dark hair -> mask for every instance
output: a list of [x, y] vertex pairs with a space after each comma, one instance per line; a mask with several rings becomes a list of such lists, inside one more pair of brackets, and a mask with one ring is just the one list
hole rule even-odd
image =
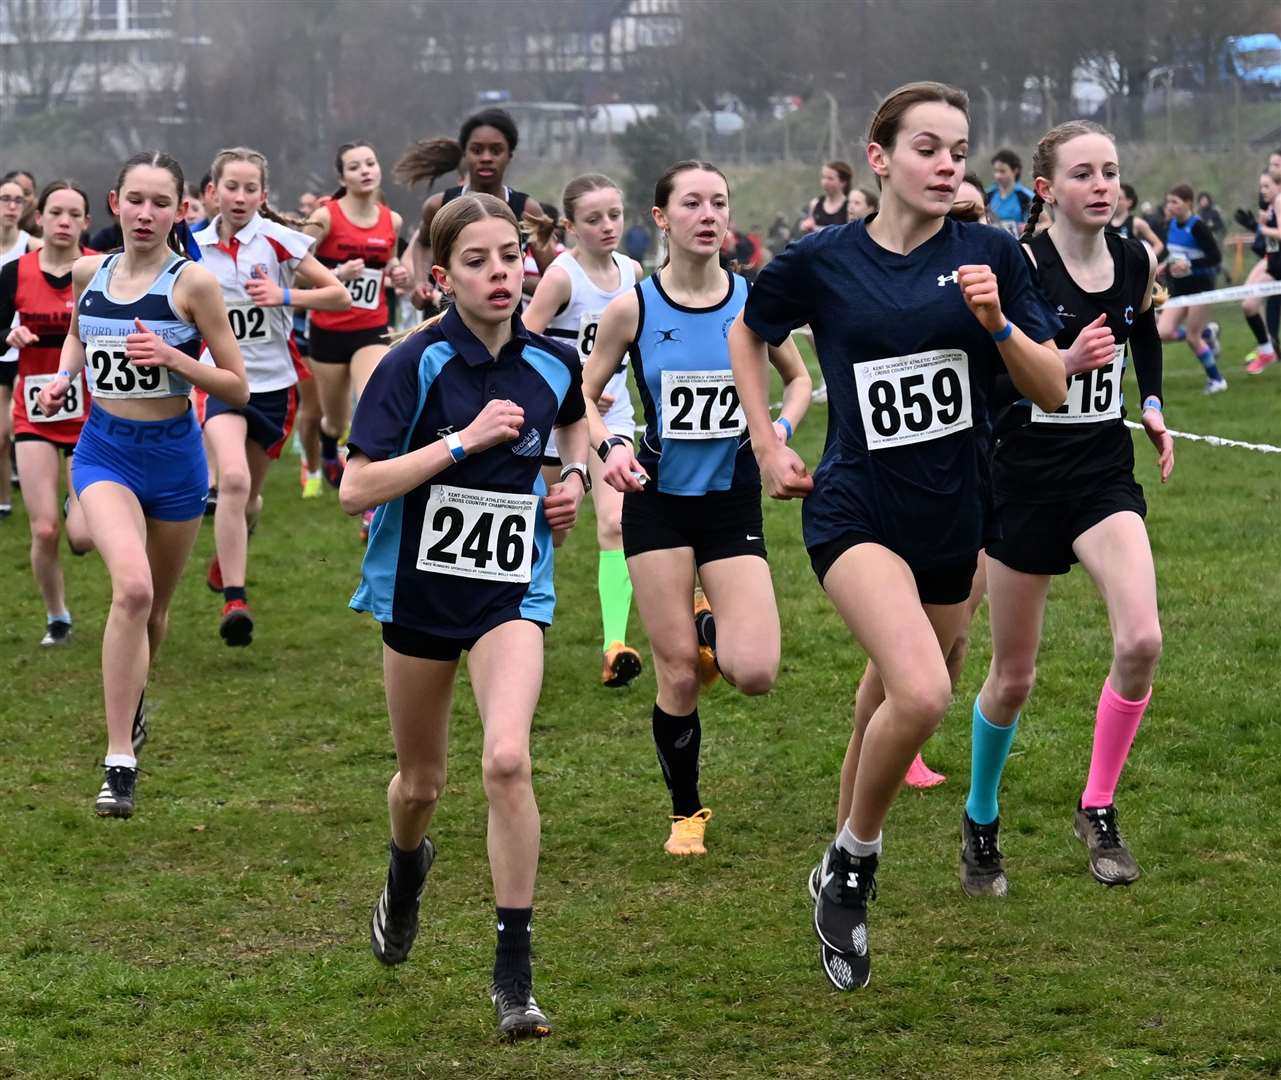
[[962, 179], [962, 183], [968, 183], [980, 192], [982, 200], [978, 205], [968, 202], [954, 202], [948, 216], [957, 220], [975, 223], [981, 223], [985, 222], [986, 193], [982, 184], [977, 175], [969, 170]]
[[1194, 205], [1195, 201], [1195, 193], [1192, 187], [1186, 183], [1180, 183], [1167, 190], [1167, 195], [1172, 195], [1190, 204]]
[[668, 167], [656, 182], [653, 205], [661, 209], [665, 209], [673, 191], [675, 176], [687, 171], [706, 171], [714, 173], [723, 179], [729, 192], [728, 180], [718, 167], [709, 162], [693, 159], [684, 159]]
[[571, 222], [574, 220], [576, 203], [583, 196], [595, 191], [612, 189], [621, 192], [620, 186], [606, 175], [598, 173], [589, 173], [574, 178], [565, 187], [562, 194], [562, 210], [565, 218]]
[[991, 159], [991, 164], [1002, 163], [1006, 165], [1013, 171], [1016, 180], [1021, 177], [1022, 161], [1018, 154], [1008, 148], [1000, 148]]
[[[927, 103], [941, 103], [960, 110], [969, 119], [969, 99], [965, 91], [945, 83], [934, 81], [919, 81], [902, 85], [894, 90], [882, 100], [870, 122], [867, 139], [868, 143], [875, 143], [889, 150], [893, 147], [903, 118], [909, 109], [918, 104]], [[878, 191], [881, 186], [881, 178], [877, 176]]]
[[836, 173], [841, 183], [843, 192], [847, 196], [849, 195], [853, 176], [853, 170], [849, 163], [840, 160], [832, 160], [825, 163], [824, 167]]
[[[1032, 160], [1033, 178], [1042, 177], [1052, 181], [1057, 163], [1057, 152], [1060, 147], [1073, 139], [1090, 134], [1100, 135], [1115, 143], [1115, 137], [1100, 125], [1092, 121], [1074, 120], [1057, 125], [1046, 132], [1038, 142]], [[1028, 217], [1020, 238], [1029, 241], [1035, 234], [1036, 225], [1045, 202], [1039, 194], [1034, 194], [1029, 207]]]
[[36, 183], [35, 175], [30, 171], [25, 169], [16, 169], [5, 173], [0, 179], [0, 183], [16, 180], [17, 177], [24, 176], [30, 180], [33, 188], [35, 187]]
[[1197, 201], [1204, 200], [1212, 206], [1214, 205], [1214, 201], [1210, 192], [1206, 191], [1202, 191], [1197, 194]]
[[869, 212], [873, 212], [879, 210], [879, 194], [866, 188], [859, 188], [857, 189], [862, 195], [869, 208]]
[[457, 170], [463, 159], [465, 147], [476, 128], [484, 126], [492, 127], [501, 133], [508, 145], [509, 153], [514, 153], [518, 143], [518, 132], [515, 122], [507, 111], [497, 108], [487, 108], [470, 116], [463, 122], [456, 140], [443, 137], [419, 140], [407, 148], [393, 168], [393, 174], [399, 182], [411, 188], [424, 179], [429, 181], [429, 190], [440, 176]]
[[335, 169], [340, 181], [339, 187], [331, 194], [330, 199], [340, 199], [348, 193], [345, 184], [341, 182], [344, 169], [344, 158], [347, 153], [354, 149], [366, 147], [373, 151], [372, 143], [368, 141], [353, 141], [341, 144], [337, 150], [335, 158]]
[[[265, 193], [269, 186], [269, 171], [266, 157], [260, 152], [244, 146], [221, 149], [215, 156], [210, 169], [211, 184], [219, 184], [226, 165], [235, 162], [245, 162], [257, 168], [260, 174], [261, 185]], [[266, 219], [290, 228], [299, 229], [306, 223], [302, 219], [278, 212], [269, 205], [265, 196], [257, 212]]]
[[73, 191], [81, 197], [84, 203], [85, 215], [87, 219], [90, 215], [90, 205], [89, 198], [81, 186], [73, 180], [64, 178], [49, 182], [40, 192], [36, 204], [37, 212], [43, 212], [49, 197], [57, 191], [68, 190]]
[[201, 178], [199, 185], [200, 192], [203, 195], [206, 190], [214, 181], [211, 172], [206, 172]]
[[1127, 182], [1122, 182], [1120, 186], [1122, 192], [1126, 199], [1130, 201], [1133, 205], [1137, 206], [1139, 200], [1136, 189], [1132, 185]]
[[[176, 198], [179, 204], [185, 197], [186, 182], [181, 166], [175, 158], [161, 151], [152, 150], [138, 153], [127, 160], [122, 167], [112, 190], [116, 192], [118, 197], [129, 172], [138, 167], [144, 166], [162, 169], [169, 172], [174, 181]], [[167, 238], [168, 245], [174, 252], [188, 258], [192, 258], [188, 246], [191, 234], [184, 221], [176, 215], [174, 223]]]

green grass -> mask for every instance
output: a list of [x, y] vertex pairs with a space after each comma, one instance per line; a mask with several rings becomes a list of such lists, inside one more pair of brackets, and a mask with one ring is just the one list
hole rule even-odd
[[[1137, 447], [1159, 573], [1166, 647], [1154, 697], [1120, 790], [1123, 824], [1146, 874], [1131, 890], [1094, 885], [1069, 825], [1087, 764], [1095, 699], [1110, 656], [1104, 609], [1079, 571], [1054, 585], [1037, 686], [1007, 769], [1002, 808], [1011, 897], [998, 904], [966, 900], [956, 883], [957, 821], [968, 769], [968, 707], [987, 662], [985, 611], [952, 713], [925, 753], [950, 781], [931, 793], [904, 792], [892, 813], [873, 924], [876, 974], [867, 992], [838, 996], [819, 973], [804, 877], [832, 829], [836, 784], [861, 657], [814, 581], [798, 538], [798, 506], [771, 503], [766, 520], [784, 627], [783, 671], [774, 694], [749, 701], [720, 686], [704, 700], [704, 795], [714, 810], [706, 859], [675, 862], [661, 852], [667, 805], [649, 734], [652, 676], [619, 693], [599, 689], [594, 550], [589, 519], [559, 555], [560, 602], [534, 741], [535, 783], [544, 819], [535, 961], [539, 995], [558, 1028], [552, 1040], [513, 1048], [495, 1044], [486, 988], [493, 938], [476, 712], [465, 687], [457, 696], [449, 787], [432, 830], [439, 849], [415, 954], [401, 969], [383, 970], [368, 953], [367, 918], [385, 871], [384, 787], [393, 768], [374, 624], [344, 608], [359, 573], [355, 525], [326, 500], [300, 502], [291, 457], [273, 475], [250, 570], [258, 637], [250, 650], [228, 651], [216, 636], [217, 604], [201, 580], [213, 540], [207, 527], [174, 605], [171, 634], [150, 685], [154, 721], [134, 820], [101, 822], [91, 814], [103, 744], [97, 652], [109, 588], [97, 557], [67, 562], [77, 639], [65, 651], [38, 650], [42, 611], [26, 566], [26, 523], [20, 510], [0, 528], [1, 791], [0, 1078], [111, 1078], [570, 1077], [1249, 1077], [1281, 1074], [1281, 937], [1276, 928], [1281, 780], [1277, 767], [1279, 458], [1182, 442], [1172, 484], [1160, 488], [1146, 440]], [[1229, 328], [1229, 393], [1205, 400], [1188, 350], [1167, 349], [1168, 416], [1174, 428], [1278, 443], [1281, 375], [1238, 376], [1246, 338], [1232, 309], [1219, 309]], [[816, 408], [798, 440], [813, 463], [826, 417]]]

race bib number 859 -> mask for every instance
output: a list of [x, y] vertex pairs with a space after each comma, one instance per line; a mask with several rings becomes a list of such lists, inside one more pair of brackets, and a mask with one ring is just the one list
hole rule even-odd
[[972, 428], [972, 418], [967, 354], [959, 350], [937, 350], [857, 364], [854, 371], [867, 448], [875, 450], [930, 441]]
[[665, 439], [690, 440], [713, 439], [741, 436], [746, 426], [732, 372], [724, 370], [700, 371], [683, 371], [663, 370], [661, 380], [663, 421], [661, 435]]
[[416, 567], [422, 571], [483, 580], [528, 583], [531, 579], [535, 516], [539, 496], [501, 493], [437, 484], [432, 487], [425, 513]]
[[92, 393], [99, 398], [147, 398], [168, 396], [170, 392], [169, 370], [161, 365], [140, 368], [133, 365], [126, 354], [125, 337], [121, 336], [92, 337], [86, 345], [87, 364], [92, 374]]
[[1122, 403], [1121, 379], [1124, 368], [1125, 345], [1118, 345], [1111, 361], [1106, 365], [1097, 369], [1079, 372], [1069, 379], [1067, 401], [1053, 413], [1047, 413], [1033, 403], [1031, 420], [1036, 423], [1077, 424], [1099, 423], [1120, 418]]

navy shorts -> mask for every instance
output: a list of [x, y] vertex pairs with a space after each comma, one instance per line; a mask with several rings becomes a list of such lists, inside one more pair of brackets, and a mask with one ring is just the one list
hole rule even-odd
[[232, 413], [244, 416], [247, 424], [247, 437], [263, 448], [272, 460], [278, 458], [286, 440], [292, 431], [298, 403], [297, 385], [278, 390], [251, 393], [248, 403], [242, 407], [233, 407], [212, 396], [208, 396], [204, 402], [202, 424], [221, 414]]
[[203, 516], [208, 491], [207, 464], [200, 431], [191, 408], [176, 418], [152, 421], [128, 420], [112, 415], [95, 403], [82, 429], [72, 462], [72, 480], [79, 498], [93, 484], [105, 480], [122, 485], [135, 494], [146, 517], [163, 521], [186, 521]]
[[[382, 623], [382, 639], [386, 647], [399, 654], [417, 658], [443, 662], [453, 662], [458, 660], [464, 651], [470, 651], [483, 635], [461, 638], [447, 637], [409, 628], [393, 623]], [[532, 622], [545, 631], [547, 625], [533, 620], [517, 620]]]
[[697, 496], [674, 495], [653, 490], [652, 485], [639, 492], [624, 493], [621, 519], [624, 553], [628, 558], [654, 550], [692, 548], [696, 565], [732, 557], [750, 555], [766, 558], [760, 490], [756, 488], [709, 492]]
[[4, 387], [12, 389], [15, 384], [20, 362], [16, 361], [0, 361], [0, 387]]
[[390, 340], [387, 326], [350, 331], [339, 331], [323, 329], [312, 324], [309, 340], [309, 359], [314, 363], [349, 365], [356, 351], [374, 345], [389, 346]]
[[[963, 602], [968, 599], [977, 567], [977, 551], [973, 555], [947, 563], [925, 566], [908, 565], [912, 573], [921, 603], [932, 605], [950, 605]], [[875, 543], [885, 547], [884, 542], [866, 533], [850, 532], [834, 540], [820, 543], [808, 549], [812, 567], [821, 585], [832, 566], [844, 552], [861, 543]]]
[[20, 432], [12, 436], [12, 441], [16, 443], [23, 442], [41, 442], [52, 446], [61, 451], [64, 457], [71, 457], [75, 449], [75, 444], [62, 442], [29, 432]]

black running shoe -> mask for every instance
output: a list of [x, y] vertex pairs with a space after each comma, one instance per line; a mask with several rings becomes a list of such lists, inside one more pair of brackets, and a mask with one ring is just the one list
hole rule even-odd
[[210, 517], [214, 516], [216, 509], [218, 497], [218, 489], [216, 485], [209, 487], [204, 512], [204, 517]]
[[381, 963], [390, 966], [405, 962], [417, 935], [419, 910], [427, 872], [434, 861], [435, 851], [430, 839], [425, 839], [426, 863], [422, 878], [412, 890], [404, 887], [394, 888], [390, 863], [385, 887], [372, 913], [370, 923], [370, 937], [372, 952]]
[[71, 637], [72, 628], [71, 623], [63, 620], [55, 620], [47, 624], [46, 631], [40, 642], [40, 647], [55, 647], [68, 644]]
[[496, 983], [492, 986], [490, 995], [496, 1011], [498, 1034], [500, 1038], [512, 1041], [528, 1038], [542, 1038], [551, 1034], [551, 1026], [547, 1016], [538, 1005], [532, 993], [532, 987], [519, 979], [510, 982]]
[[847, 991], [865, 987], [870, 980], [871, 961], [867, 925], [867, 905], [876, 895], [875, 875], [879, 859], [875, 854], [859, 857], [849, 855], [834, 844], [829, 847], [819, 868], [818, 896], [814, 911], [814, 926], [821, 945], [821, 961], [825, 974], [837, 989]]
[[1141, 875], [1140, 868], [1125, 843], [1119, 831], [1115, 806], [1084, 809], [1078, 805], [1074, 818], [1074, 833], [1087, 847], [1090, 871], [1097, 881], [1108, 886], [1133, 884]]
[[966, 895], [973, 897], [987, 896], [1002, 897], [1008, 895], [1008, 880], [1004, 871], [1001, 853], [998, 846], [999, 830], [999, 817], [989, 824], [981, 825], [973, 821], [963, 809], [961, 828], [961, 847], [959, 873], [962, 888]]
[[140, 696], [139, 702], [132, 722], [131, 739], [133, 750], [135, 757], [149, 738], [149, 721], [145, 706], [145, 694]]
[[105, 779], [95, 802], [95, 810], [98, 816], [127, 818], [131, 816], [134, 810], [134, 795], [138, 771], [136, 767], [108, 766], [105, 770]]

